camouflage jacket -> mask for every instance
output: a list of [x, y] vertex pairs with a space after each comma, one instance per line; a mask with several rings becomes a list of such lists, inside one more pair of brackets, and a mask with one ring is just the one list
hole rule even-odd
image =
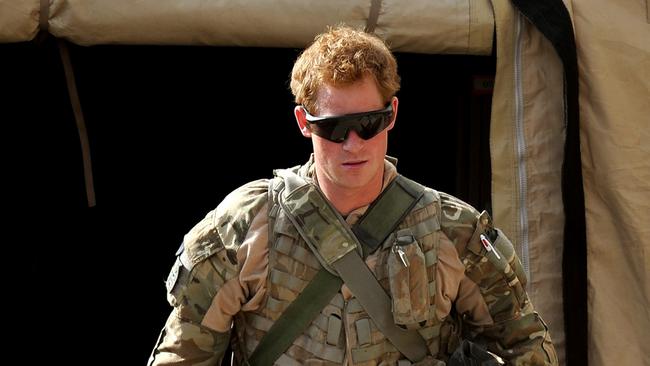
[[[512, 365], [552, 365], [558, 363], [546, 325], [535, 311], [525, 292], [525, 276], [511, 244], [502, 233], [493, 228], [487, 213], [480, 214], [472, 207], [452, 196], [440, 192], [440, 229], [446, 238], [453, 243], [466, 270], [466, 276], [477, 285], [493, 320], [488, 324], [475, 324], [462, 313], [447, 317], [441, 331], [444, 343], [435, 357], [445, 360], [457, 346], [460, 338], [465, 338], [482, 344]], [[184, 240], [184, 250], [180, 252], [167, 280], [168, 300], [173, 308], [149, 361], [149, 365], [219, 365], [230, 341], [230, 332], [218, 332], [200, 325], [214, 297], [226, 281], [237, 276], [239, 266], [235, 254], [247, 233], [253, 219], [269, 201], [268, 180], [259, 180], [243, 186], [227, 196], [221, 204], [187, 234]], [[496, 250], [489, 251], [481, 242], [481, 234], [488, 240], [493, 239]]]

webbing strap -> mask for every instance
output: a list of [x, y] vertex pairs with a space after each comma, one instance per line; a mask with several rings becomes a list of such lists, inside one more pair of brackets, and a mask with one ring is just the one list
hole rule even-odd
[[380, 197], [373, 203], [352, 229], [357, 238], [372, 252], [381, 244], [411, 210], [423, 194], [424, 190], [422, 186], [400, 175], [399, 174], [382, 193]]
[[50, 8], [49, 0], [40, 0], [39, 26], [40, 30], [44, 31], [48, 31], [49, 25], [49, 6]]
[[395, 324], [392, 314], [392, 300], [378, 282], [370, 270], [357, 252], [353, 251], [332, 264], [351, 291], [372, 319], [379, 329], [400, 352], [413, 362], [421, 361], [427, 355], [427, 346], [421, 335], [415, 330], [402, 329]]
[[367, 24], [364, 30], [367, 33], [373, 33], [377, 25], [378, 19], [380, 14], [381, 6], [381, 0], [372, 0], [371, 3], [368, 17]]
[[67, 45], [64, 40], [58, 38], [58, 44], [67, 84], [70, 99], [80, 139], [83, 165], [84, 178], [86, 190], [86, 194], [88, 207], [94, 207], [96, 204], [95, 193], [93, 180], [92, 167], [90, 145], [86, 126], [82, 110], [72, 65]]
[[271, 366], [289, 347], [294, 341], [307, 327], [340, 289], [343, 283], [342, 279], [331, 274], [326, 269], [322, 268], [307, 286], [282, 314], [279, 319], [275, 322], [257, 346], [247, 362], [248, 365], [263, 366]]

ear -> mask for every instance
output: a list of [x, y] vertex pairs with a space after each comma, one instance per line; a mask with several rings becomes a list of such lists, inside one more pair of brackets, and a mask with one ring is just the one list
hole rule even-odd
[[297, 123], [302, 135], [307, 138], [311, 138], [311, 132], [308, 126], [306, 118], [306, 112], [303, 106], [299, 105], [294, 108], [294, 113], [296, 120]]
[[387, 130], [391, 130], [394, 126], [396, 121], [398, 109], [398, 98], [395, 96], [394, 96], [391, 101], [393, 111], [392, 116], [392, 120], [391, 124], [387, 127]]

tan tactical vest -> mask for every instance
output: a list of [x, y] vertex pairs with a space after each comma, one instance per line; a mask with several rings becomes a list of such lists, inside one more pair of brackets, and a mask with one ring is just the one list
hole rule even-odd
[[[441, 322], [435, 315], [434, 299], [436, 286], [435, 279], [440, 232], [440, 201], [437, 191], [427, 188], [424, 195], [396, 229], [378, 249], [377, 263], [374, 270], [375, 277], [393, 300], [393, 317], [398, 325], [418, 331], [426, 341], [430, 354], [434, 356], [438, 355], [441, 345]], [[245, 355], [250, 355], [271, 326], [305, 287], [320, 269], [321, 265], [284, 212], [279, 203], [284, 185], [282, 178], [277, 177], [272, 180], [269, 190], [269, 267], [266, 298], [262, 307], [256, 311], [239, 313], [235, 320], [235, 335], [234, 348], [235, 364], [244, 364]], [[345, 302], [340, 291], [308, 327], [276, 362], [282, 365], [320, 365], [339, 364], [370, 365], [409, 364], [377, 328], [372, 320], [354, 297]], [[398, 240], [408, 259], [407, 269], [394, 247]], [[304, 176], [304, 172], [293, 171]]]

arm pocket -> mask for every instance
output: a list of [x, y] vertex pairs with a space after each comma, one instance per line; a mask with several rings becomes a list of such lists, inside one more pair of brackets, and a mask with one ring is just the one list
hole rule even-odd
[[391, 248], [388, 260], [389, 283], [393, 307], [393, 316], [396, 324], [410, 329], [420, 327], [429, 317], [429, 287], [425, 257], [419, 244], [409, 229], [405, 229], [397, 232], [396, 238]]
[[522, 265], [514, 249], [514, 246], [501, 230], [495, 228], [498, 234], [496, 239], [493, 244], [495, 249], [502, 255], [500, 268], [509, 288], [510, 288], [518, 302], [521, 309], [528, 303], [528, 300], [525, 288], [527, 281], [526, 275]]

